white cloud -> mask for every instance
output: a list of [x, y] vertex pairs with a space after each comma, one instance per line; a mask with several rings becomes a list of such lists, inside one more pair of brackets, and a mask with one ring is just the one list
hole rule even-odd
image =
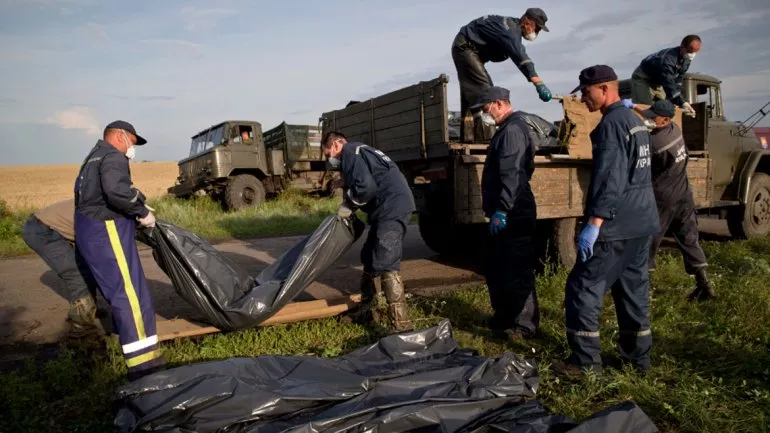
[[86, 106], [74, 106], [57, 112], [53, 115], [45, 118], [42, 122], [48, 124], [53, 124], [65, 129], [74, 129], [83, 130], [88, 136], [98, 136], [102, 133], [100, 124], [91, 108]]
[[78, 32], [93, 40], [102, 41], [106, 41], [110, 39], [107, 31], [107, 27], [103, 25], [94, 23], [88, 23], [75, 30]]
[[236, 11], [232, 9], [222, 8], [209, 8], [189, 7], [181, 8], [180, 13], [181, 17], [184, 23], [184, 29], [191, 32], [207, 30], [215, 27], [219, 20], [225, 17], [236, 13]]

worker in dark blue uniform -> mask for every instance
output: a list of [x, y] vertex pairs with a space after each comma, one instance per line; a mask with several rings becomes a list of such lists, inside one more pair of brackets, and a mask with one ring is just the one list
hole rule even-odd
[[655, 126], [651, 134], [652, 158], [652, 182], [659, 216], [660, 230], [653, 239], [650, 249], [649, 270], [653, 271], [656, 267], [655, 256], [663, 237], [670, 230], [683, 256], [685, 271], [696, 278], [696, 289], [689, 295], [689, 300], [703, 300], [717, 296], [708, 279], [706, 271], [707, 265], [705, 254], [699, 243], [698, 225], [694, 201], [687, 174], [688, 153], [681, 130], [677, 124], [672, 121], [675, 115], [675, 106], [669, 100], [660, 100], [653, 103], [650, 108], [641, 112], [644, 117], [654, 121]]
[[104, 129], [103, 139], [99, 140], [83, 162], [75, 183], [75, 216], [76, 248], [88, 266], [104, 296], [110, 304], [114, 321], [127, 366], [129, 380], [134, 380], [151, 372], [164, 368], [164, 360], [159, 351], [153, 302], [138, 254], [135, 239], [137, 221], [144, 227], [154, 227], [155, 218], [150, 208], [145, 205], [145, 196], [133, 186], [129, 166], [129, 159], [133, 158], [136, 145], [144, 145], [147, 141], [137, 134], [133, 126], [125, 121], [114, 121]]
[[411, 214], [416, 210], [414, 199], [406, 179], [394, 162], [381, 151], [359, 142], [349, 142], [341, 132], [329, 131], [322, 138], [322, 149], [332, 168], [341, 170], [346, 192], [337, 214], [347, 219], [357, 208], [366, 213], [370, 229], [361, 253], [363, 272], [361, 283], [362, 300], [360, 306], [344, 317], [355, 322], [366, 323], [375, 320], [376, 278], [380, 278], [382, 291], [387, 301], [387, 315], [393, 330], [400, 332], [412, 329], [407, 307], [404, 286], [399, 273], [404, 238]]
[[[548, 102], [553, 96], [535, 70], [534, 63], [529, 57], [522, 43], [522, 38], [531, 41], [535, 40], [540, 31], [550, 31], [546, 25], [547, 17], [544, 11], [538, 8], [528, 8], [520, 19], [496, 15], [486, 15], [472, 21], [460, 29], [452, 45], [451, 52], [457, 72], [461, 98], [461, 115], [464, 119], [461, 128], [461, 141], [466, 142], [484, 142], [489, 140], [489, 136], [480, 136], [486, 131], [479, 111], [469, 112], [471, 107], [488, 87], [494, 85], [484, 65], [488, 62], [501, 62], [510, 59], [527, 79], [534, 84], [541, 100]], [[471, 123], [471, 115], [475, 133], [467, 130], [466, 123]]]
[[650, 240], [659, 230], [658, 216], [651, 181], [651, 160], [650, 135], [642, 119], [625, 106], [619, 97], [618, 78], [613, 69], [605, 65], [597, 65], [582, 70], [579, 76], [580, 84], [572, 93], [582, 91], [582, 100], [591, 112], [601, 111], [603, 118], [591, 134], [593, 167], [591, 180], [586, 200], [584, 225], [578, 240], [578, 259], [567, 280], [565, 299], [567, 341], [572, 352], [565, 362], [555, 362], [553, 367], [568, 374], [601, 369], [599, 319], [605, 292], [611, 291], [616, 310], [619, 329], [619, 349], [622, 359], [642, 372], [649, 368], [652, 342], [649, 313], [649, 282], [648, 263]]
[[487, 325], [493, 333], [513, 340], [534, 337], [539, 326], [539, 308], [535, 286], [533, 240], [536, 227], [536, 205], [530, 182], [534, 169], [535, 144], [522, 117], [516, 115], [511, 105], [508, 89], [490, 86], [472, 108], [479, 109], [493, 118], [498, 128], [489, 145], [482, 175], [482, 207], [486, 217], [490, 219], [485, 275], [492, 308], [494, 313]]
[[684, 114], [694, 117], [695, 112], [690, 103], [685, 100], [682, 85], [684, 77], [701, 46], [701, 38], [696, 35], [687, 35], [681, 42], [678, 47], [668, 48], [649, 55], [643, 59], [632, 75], [632, 100], [636, 103], [650, 105], [656, 100], [662, 100], [667, 99], [684, 110]]

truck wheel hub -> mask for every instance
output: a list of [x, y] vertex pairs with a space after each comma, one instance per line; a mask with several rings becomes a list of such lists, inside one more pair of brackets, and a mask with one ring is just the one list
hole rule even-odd
[[754, 201], [753, 211], [753, 215], [755, 222], [759, 224], [763, 224], [767, 223], [770, 218], [770, 192], [765, 189], [760, 189], [757, 194]]
[[243, 200], [250, 203], [254, 201], [255, 197], [255, 193], [252, 189], [248, 188], [245, 188], [242, 193]]

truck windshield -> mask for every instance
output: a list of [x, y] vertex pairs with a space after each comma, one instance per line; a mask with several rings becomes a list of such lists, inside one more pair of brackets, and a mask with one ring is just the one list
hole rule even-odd
[[199, 154], [221, 143], [224, 135], [224, 125], [223, 125], [204, 132], [192, 138], [189, 157], [191, 157]]

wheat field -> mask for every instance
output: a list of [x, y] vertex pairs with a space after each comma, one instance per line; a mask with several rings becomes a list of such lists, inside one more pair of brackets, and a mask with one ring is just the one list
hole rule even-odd
[[[63, 199], [73, 197], [74, 182], [79, 169], [79, 164], [63, 165], [0, 166], [0, 199], [5, 201], [10, 208], [15, 210], [39, 208]], [[161, 196], [167, 193], [167, 188], [174, 185], [178, 170], [176, 162], [131, 162], [130, 166], [133, 182], [148, 198]]]

